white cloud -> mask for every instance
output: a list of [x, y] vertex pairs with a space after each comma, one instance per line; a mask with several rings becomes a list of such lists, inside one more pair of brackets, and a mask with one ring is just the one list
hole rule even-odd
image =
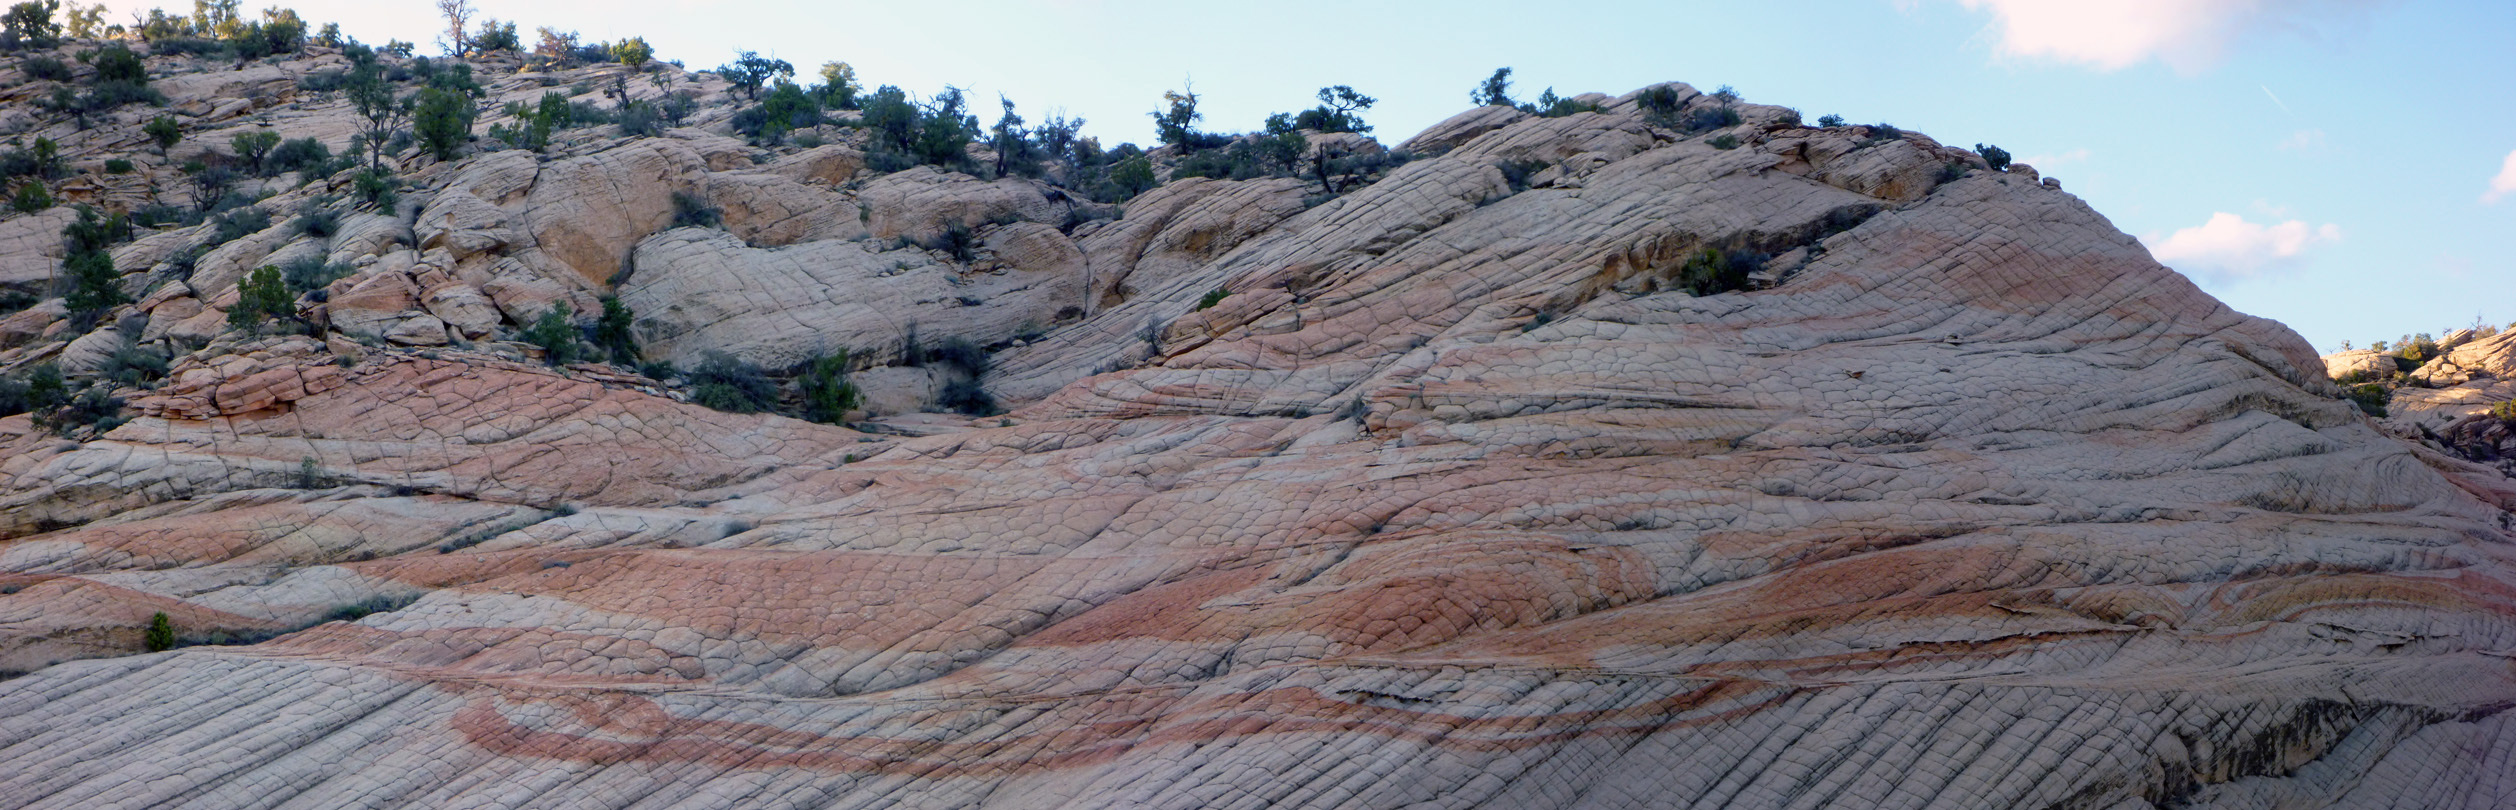
[[2154, 233], [2143, 238], [2156, 260], [2186, 273], [2218, 282], [2244, 280], [2284, 267], [2311, 247], [2341, 240], [2341, 228], [2330, 223], [2315, 227], [2297, 219], [2269, 225], [2254, 223], [2232, 213], [2216, 212], [2203, 225], [2178, 230], [2162, 239]]
[[2056, 154], [2028, 156], [2017, 161], [2034, 167], [2040, 171], [2047, 171], [2056, 166], [2085, 161], [2092, 155], [2089, 149], [2077, 148]]
[[2516, 151], [2511, 151], [2504, 161], [2501, 170], [2490, 182], [2490, 190], [2480, 199], [2485, 203], [2495, 203], [2503, 197], [2511, 193], [2516, 193]]
[[2323, 130], [2317, 129], [2297, 130], [2275, 145], [2277, 149], [2285, 151], [2307, 152], [2319, 149], [2326, 143], [2327, 137]]
[[2044, 58], [2089, 65], [2108, 71], [2129, 67], [2155, 57], [2181, 72], [2192, 73], [2216, 64], [2237, 37], [2261, 28], [2302, 29], [2306, 17], [2370, 6], [2383, 0], [1960, 0], [1968, 9], [1989, 9], [1999, 18], [2002, 31], [1999, 52], [2008, 56]]

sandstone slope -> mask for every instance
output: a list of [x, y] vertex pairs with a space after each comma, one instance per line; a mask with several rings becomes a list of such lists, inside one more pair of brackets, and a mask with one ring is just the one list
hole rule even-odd
[[[0, 807], [2329, 807], [2490, 808], [2516, 802], [2516, 513], [2508, 479], [2391, 437], [2358, 412], [2295, 333], [2220, 305], [2031, 168], [1998, 172], [1918, 135], [1800, 127], [1757, 105], [1720, 133], [1667, 127], [1627, 96], [1564, 118], [1475, 109], [1411, 141], [1415, 159], [1365, 187], [1317, 200], [1297, 180], [1178, 180], [1081, 224], [1045, 184], [863, 169], [838, 147], [766, 155], [700, 129], [534, 157], [507, 151], [425, 170], [406, 213], [323, 249], [362, 266], [324, 305], [379, 343], [218, 337], [132, 403], [133, 420], [82, 442], [0, 419], [0, 667], [31, 672], [0, 683]], [[1003, 418], [904, 416], [850, 428], [705, 410], [634, 374], [499, 359], [490, 341], [548, 303], [612, 291], [632, 303], [652, 353], [684, 359], [719, 350], [774, 364], [843, 348], [890, 363], [910, 329], [1000, 346], [982, 383], [1013, 410]], [[1704, 251], [1771, 255], [1745, 289], [1694, 288], [1688, 269]], [[727, 231], [671, 227], [673, 191], [718, 199]], [[478, 290], [483, 351], [426, 350], [468, 339], [446, 287]], [[203, 645], [132, 655], [156, 611]], [[978, 241], [970, 260], [909, 245], [958, 224]], [[188, 296], [207, 314], [234, 300], [232, 283]]]

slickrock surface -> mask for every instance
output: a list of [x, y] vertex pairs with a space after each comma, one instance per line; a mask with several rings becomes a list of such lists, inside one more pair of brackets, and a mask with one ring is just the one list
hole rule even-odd
[[[2296, 334], [2217, 303], [2062, 191], [1919, 137], [1790, 127], [1747, 104], [1731, 151], [1644, 119], [1630, 96], [1567, 118], [1472, 111], [1417, 138], [1418, 158], [1372, 184], [1308, 207], [1299, 181], [1178, 181], [1130, 202], [1122, 219], [1077, 225], [1035, 185], [906, 172], [870, 178], [839, 148], [768, 165], [711, 157], [724, 139], [693, 131], [542, 160], [505, 152], [438, 169], [410, 231], [375, 235], [328, 304], [330, 323], [380, 344], [276, 338], [189, 357], [114, 430], [84, 443], [0, 419], [0, 666], [26, 673], [0, 683], [0, 807], [1800, 808], [2495, 808], [2516, 804], [2516, 488], [2496, 473], [2392, 437], [2359, 413]], [[1033, 318], [1046, 333], [999, 351], [984, 382], [1010, 415], [885, 419], [880, 433], [703, 409], [605, 366], [548, 367], [430, 345], [506, 322], [616, 288], [659, 357], [728, 350], [779, 363], [834, 348], [894, 352], [911, 318], [929, 336], [1000, 342]], [[1679, 273], [1704, 247], [1775, 254], [1756, 288], [1690, 296]], [[675, 189], [721, 199], [732, 235], [670, 226]], [[974, 262], [895, 243], [975, 225]], [[140, 655], [145, 617], [160, 611], [198, 646]], [[195, 288], [209, 318], [234, 292]], [[1497, 165], [1538, 161], [1524, 187]]]

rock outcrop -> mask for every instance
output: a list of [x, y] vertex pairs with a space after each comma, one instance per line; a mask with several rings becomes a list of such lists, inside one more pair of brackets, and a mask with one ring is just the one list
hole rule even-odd
[[[0, 667], [24, 674], [0, 682], [0, 807], [1962, 807], [2497, 807], [2516, 799], [2516, 490], [2507, 477], [2391, 435], [2352, 404], [2294, 332], [2217, 303], [2059, 188], [1909, 133], [1803, 128], [1751, 107], [1732, 128], [1690, 133], [1643, 114], [1632, 94], [1565, 117], [1480, 108], [1417, 136], [1414, 160], [1326, 200], [1292, 179], [1174, 181], [1104, 221], [1028, 182], [909, 171], [868, 178], [856, 151], [824, 147], [753, 161], [730, 139], [690, 130], [543, 158], [506, 151], [428, 170], [409, 238], [375, 237], [321, 301], [330, 339], [230, 337], [186, 357], [102, 434], [66, 440], [19, 416], [0, 419]], [[702, 408], [652, 380], [600, 365], [546, 366], [488, 337], [560, 302], [582, 311], [604, 292], [628, 302], [652, 355], [682, 361], [720, 350], [773, 366], [844, 348], [879, 365], [905, 353], [907, 330], [998, 346], [981, 381], [1011, 412], [981, 419], [922, 414], [845, 427]], [[947, 384], [936, 372], [868, 372], [895, 408]], [[712, 203], [725, 228], [677, 227], [676, 193]], [[141, 652], [160, 612], [186, 647]], [[233, 287], [182, 296], [214, 318]], [[2493, 374], [2505, 358], [2480, 349], [2453, 366]], [[1672, 85], [1688, 110], [1724, 102]]]
[[2441, 341], [2436, 355], [2416, 363], [2400, 354], [2360, 350], [2339, 352], [2324, 358], [2328, 374], [2342, 383], [2382, 389], [2386, 392], [2380, 425], [2399, 438], [2516, 479], [2516, 417], [2516, 369], [2516, 330], [2501, 332], [2458, 330]]

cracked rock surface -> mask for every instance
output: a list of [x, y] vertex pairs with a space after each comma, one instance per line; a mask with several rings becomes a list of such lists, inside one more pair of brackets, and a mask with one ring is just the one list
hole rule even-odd
[[[696, 407], [621, 373], [395, 350], [344, 363], [319, 340], [281, 339], [176, 367], [128, 423], [81, 444], [0, 418], [0, 670], [0, 791], [1, 807], [1654, 808], [2500, 808], [2516, 793], [2516, 486], [2497, 472], [2401, 440], [2358, 411], [2294, 332], [2220, 305], [2069, 194], [1922, 138], [1776, 124], [1779, 109], [1742, 105], [1735, 150], [1652, 122], [1629, 96], [1562, 119], [1474, 110], [1420, 135], [1421, 155], [1377, 182], [1311, 205], [1294, 181], [1178, 181], [1069, 233], [1033, 186], [902, 172], [865, 185], [868, 216], [803, 183], [861, 170], [846, 151], [817, 152], [743, 176], [792, 200], [760, 199], [731, 234], [669, 227], [671, 200], [621, 176], [730, 183], [695, 136], [504, 172], [481, 159], [422, 214], [396, 281], [335, 296], [335, 319], [367, 300], [381, 333], [422, 316], [456, 327], [508, 305], [499, 288], [449, 292], [424, 269], [527, 260], [560, 297], [636, 266], [620, 287], [661, 355], [737, 351], [767, 362], [894, 342], [903, 321], [992, 343], [1037, 320], [1050, 331], [999, 350], [982, 382], [1013, 409], [1002, 419], [923, 418], [877, 433]], [[1770, 254], [1758, 280], [1732, 290], [1691, 289], [1684, 268], [1704, 249]], [[980, 261], [885, 276], [932, 259], [909, 240], [974, 225]], [[161, 611], [197, 646], [142, 654], [144, 625]], [[2501, 369], [2508, 357], [2475, 350], [2456, 369]]]

